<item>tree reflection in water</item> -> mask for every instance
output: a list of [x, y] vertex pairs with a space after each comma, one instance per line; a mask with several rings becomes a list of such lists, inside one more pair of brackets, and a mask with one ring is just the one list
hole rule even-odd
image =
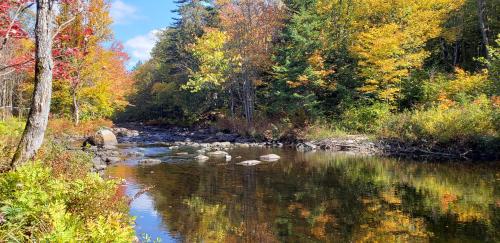
[[251, 167], [242, 167], [217, 161], [210, 161], [204, 165], [189, 161], [166, 163], [152, 167], [133, 167], [133, 178], [139, 186], [152, 185], [156, 186], [149, 192], [155, 203], [155, 209], [159, 212], [170, 233], [187, 242], [304, 242], [330, 241], [377, 242], [468, 241], [500, 241], [497, 230], [500, 226], [499, 170], [497, 166], [421, 163], [375, 158], [366, 158], [320, 152], [306, 154], [282, 150], [239, 149], [229, 152], [234, 156], [239, 155], [246, 159], [256, 158], [260, 154], [272, 152], [282, 155], [282, 161]]

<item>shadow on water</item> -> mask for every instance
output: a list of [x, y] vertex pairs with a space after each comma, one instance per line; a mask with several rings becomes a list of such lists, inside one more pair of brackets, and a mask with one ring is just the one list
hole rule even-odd
[[[179, 151], [194, 153], [194, 149], [182, 149], [174, 151], [164, 148], [147, 147], [143, 148], [127, 148], [141, 150], [148, 156], [158, 157], [168, 162], [146, 168], [137, 165], [134, 159], [110, 169], [109, 175], [125, 178], [128, 182], [128, 195], [150, 186], [155, 186], [133, 203], [131, 214], [137, 217], [137, 232], [163, 238], [163, 242], [177, 241], [190, 242], [317, 242], [325, 241], [346, 242], [370, 241], [387, 242], [401, 241], [466, 242], [498, 242], [500, 223], [500, 173], [496, 165], [468, 165], [433, 163], [420, 163], [381, 158], [363, 157], [323, 152], [305, 153], [283, 150], [253, 149], [235, 149], [228, 152], [233, 156], [233, 162], [212, 159], [205, 163], [198, 163], [189, 156], [174, 156]], [[282, 160], [251, 167], [240, 167], [234, 163], [247, 159], [253, 159], [270, 152], [282, 155]]]

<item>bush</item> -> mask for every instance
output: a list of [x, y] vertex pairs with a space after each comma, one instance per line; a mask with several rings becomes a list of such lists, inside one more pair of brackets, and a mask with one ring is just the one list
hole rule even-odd
[[293, 127], [292, 123], [287, 119], [283, 119], [281, 120], [268, 118], [259, 114], [256, 114], [254, 119], [253, 124], [248, 124], [245, 118], [237, 117], [233, 118], [219, 114], [214, 123], [214, 127], [221, 131], [230, 132], [236, 133], [243, 136], [247, 136], [260, 140], [270, 141], [282, 139], [284, 136], [288, 134]]
[[132, 219], [127, 215], [125, 203], [121, 197], [117, 197], [117, 182], [103, 179], [96, 174], [90, 173], [80, 178], [67, 179], [63, 176], [54, 174], [53, 169], [39, 161], [21, 167], [17, 170], [0, 175], [0, 242], [36, 241], [45, 242], [69, 242], [73, 241], [92, 242], [130, 242], [134, 240], [134, 231], [132, 225]]
[[305, 138], [308, 140], [318, 140], [332, 138], [347, 137], [348, 133], [336, 126], [325, 121], [320, 121], [322, 122], [317, 122], [307, 128]]
[[368, 106], [353, 107], [348, 109], [341, 115], [340, 122], [341, 126], [345, 128], [345, 130], [357, 132], [368, 133], [372, 133], [378, 131], [382, 124], [385, 119], [391, 115], [390, 106], [387, 104], [379, 103], [375, 103], [375, 104]]
[[5, 170], [9, 165], [9, 163], [15, 151], [16, 146], [18, 142], [18, 139], [22, 133], [24, 128], [25, 122], [21, 120], [14, 118], [9, 118], [4, 121], [0, 121], [0, 171]]
[[62, 118], [57, 119], [53, 119], [49, 120], [48, 128], [49, 132], [53, 135], [62, 135], [60, 134], [72, 135], [87, 136], [91, 135], [95, 132], [100, 128], [105, 127], [112, 127], [113, 125], [112, 121], [108, 120], [102, 119], [83, 121], [78, 125], [74, 125], [74, 123], [70, 120]]
[[[0, 175], [0, 242], [72, 242], [76, 241], [89, 242], [130, 242], [135, 239], [132, 220], [127, 213], [127, 204], [123, 195], [118, 194], [118, 182], [113, 180], [105, 180], [93, 173], [89, 173], [91, 166], [91, 157], [83, 151], [69, 151], [65, 145], [53, 142], [49, 140], [43, 145], [36, 158], [37, 162], [32, 162], [17, 169]], [[0, 123], [0, 165], [7, 166], [11, 158], [24, 127], [24, 121], [12, 119]], [[58, 124], [67, 124], [66, 121]]]
[[4, 121], [0, 121], [0, 136], [3, 137], [9, 136], [11, 137], [16, 136], [20, 136], [22, 133], [24, 129], [25, 121], [15, 118], [9, 118]]
[[404, 141], [413, 142], [428, 142], [445, 144], [450, 143], [466, 144], [467, 143], [498, 139], [498, 124], [500, 121], [500, 115], [498, 107], [489, 100], [484, 95], [473, 101], [455, 105], [451, 107], [445, 107], [441, 106], [432, 108], [427, 110], [418, 110], [411, 112], [406, 112], [392, 116], [383, 123], [383, 127], [378, 134], [384, 138], [393, 138]]

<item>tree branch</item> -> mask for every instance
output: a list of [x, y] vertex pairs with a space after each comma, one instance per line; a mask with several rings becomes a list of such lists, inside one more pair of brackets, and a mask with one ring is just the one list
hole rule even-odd
[[12, 29], [19, 16], [27, 9], [31, 7], [35, 3], [31, 3], [23, 7], [23, 5], [19, 5], [18, 9], [17, 9], [11, 22], [4, 37], [4, 39], [1, 45], [0, 46], [0, 50], [4, 50], [3, 49], [6, 45], [10, 37], [10, 32]]
[[61, 31], [62, 31], [73, 21], [76, 19], [76, 16], [73, 16], [73, 17], [69, 19], [60, 25], [52, 37], [53, 40]]

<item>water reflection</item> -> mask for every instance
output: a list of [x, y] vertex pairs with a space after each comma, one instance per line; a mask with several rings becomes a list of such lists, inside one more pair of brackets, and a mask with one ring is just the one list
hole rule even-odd
[[[133, 187], [140, 188], [154, 186], [147, 194], [147, 199], [152, 202], [134, 213], [143, 219], [137, 221], [138, 227], [149, 234], [168, 236], [163, 242], [173, 240], [192, 242], [315, 242], [321, 241], [352, 242], [437, 241], [494, 242], [500, 240], [498, 229], [500, 225], [499, 171], [497, 166], [471, 166], [451, 164], [417, 163], [384, 159], [357, 157], [319, 152], [306, 154], [285, 150], [237, 149], [230, 152], [233, 158], [243, 157], [229, 163], [215, 160], [202, 164], [186, 159], [176, 162], [166, 154], [164, 160], [170, 162], [152, 167], [137, 167], [132, 163], [114, 168], [110, 173], [127, 179]], [[254, 167], [241, 167], [233, 164], [245, 159], [252, 159], [269, 152], [280, 154], [283, 159], [278, 162], [268, 163]], [[148, 219], [151, 214], [160, 219], [162, 227], [148, 227], [150, 223], [157, 224], [156, 219]], [[124, 167], [129, 168], [127, 173], [119, 173]]]

